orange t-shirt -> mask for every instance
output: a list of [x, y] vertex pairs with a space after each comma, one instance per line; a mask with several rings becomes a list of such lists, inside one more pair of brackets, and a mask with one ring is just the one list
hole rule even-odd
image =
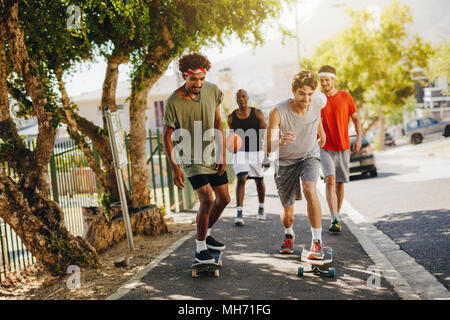
[[326, 142], [323, 148], [324, 149], [336, 151], [350, 149], [350, 144], [348, 132], [348, 127], [351, 115], [358, 111], [351, 96], [348, 92], [342, 91], [339, 90], [335, 96], [327, 96], [327, 104], [321, 111], [322, 122], [326, 137]]

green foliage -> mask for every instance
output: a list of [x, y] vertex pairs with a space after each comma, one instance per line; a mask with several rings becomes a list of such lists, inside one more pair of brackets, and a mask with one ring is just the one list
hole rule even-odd
[[324, 41], [315, 51], [313, 58], [308, 62], [316, 71], [322, 64], [330, 64], [337, 68], [336, 88], [351, 92], [358, 107], [362, 107], [367, 117], [362, 119], [368, 121], [379, 116], [377, 110], [380, 105], [384, 115], [398, 113], [405, 104], [407, 99], [414, 94], [414, 81], [411, 77], [411, 70], [416, 67], [426, 68], [431, 50], [431, 45], [415, 35], [409, 35], [408, 29], [413, 19], [408, 6], [401, 4], [396, 0], [382, 10], [379, 26], [370, 28], [371, 16], [366, 10], [356, 11], [348, 9], [351, 20], [351, 25], [337, 34], [334, 38]]
[[[436, 80], [440, 77], [444, 77], [448, 81], [450, 78], [450, 38], [447, 38], [440, 41], [433, 46], [433, 52], [430, 58], [430, 62], [427, 70], [427, 74], [429, 78], [432, 82]], [[444, 92], [444, 94], [448, 94], [448, 92]]]

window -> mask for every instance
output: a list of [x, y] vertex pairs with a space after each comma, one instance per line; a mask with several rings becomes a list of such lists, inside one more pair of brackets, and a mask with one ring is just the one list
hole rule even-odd
[[408, 121], [407, 128], [407, 129], [411, 130], [412, 129], [416, 129], [418, 126], [417, 122], [418, 122], [417, 120], [413, 120], [409, 122]]
[[163, 126], [164, 110], [164, 101], [155, 101], [154, 103], [155, 117], [156, 127], [161, 127]]

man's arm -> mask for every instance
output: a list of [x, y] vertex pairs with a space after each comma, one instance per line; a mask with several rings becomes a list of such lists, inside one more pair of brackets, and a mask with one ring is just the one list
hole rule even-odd
[[222, 122], [220, 114], [220, 106], [217, 106], [215, 111], [214, 128], [218, 130], [220, 133], [220, 137], [216, 137], [216, 139], [220, 139], [220, 145], [222, 149], [222, 150], [218, 150], [217, 153], [221, 152], [221, 157], [219, 156], [217, 160], [217, 164], [216, 169], [219, 170], [217, 174], [222, 175], [226, 170], [226, 149]]
[[232, 126], [232, 113], [228, 116], [227, 121], [229, 130], [230, 129], [234, 129]]
[[259, 122], [259, 125], [260, 129], [266, 129], [267, 127], [266, 120], [265, 122], [264, 114], [261, 110], [257, 109], [254, 111], [256, 111], [255, 114]]
[[279, 136], [280, 122], [280, 117], [278, 112], [276, 108], [273, 108], [270, 113], [269, 116], [269, 122], [266, 130], [265, 139], [265, 153], [268, 158], [272, 152], [276, 152], [278, 150], [279, 144], [277, 143], [276, 142]]
[[318, 143], [319, 143], [319, 147], [322, 149], [326, 142], [326, 136], [325, 132], [323, 128], [322, 121], [322, 119], [320, 119], [318, 130], [319, 139], [320, 139]]
[[175, 184], [181, 189], [184, 187], [185, 179], [184, 175], [179, 167], [176, 162], [174, 154], [174, 147], [173, 142], [171, 137], [174, 130], [172, 127], [165, 125], [163, 127], [163, 145], [164, 151], [169, 162], [173, 175], [173, 180]]
[[360, 150], [362, 142], [362, 135], [361, 122], [359, 116], [357, 112], [354, 112], [351, 116], [356, 132], [357, 137], [352, 149], [353, 152], [357, 152]]

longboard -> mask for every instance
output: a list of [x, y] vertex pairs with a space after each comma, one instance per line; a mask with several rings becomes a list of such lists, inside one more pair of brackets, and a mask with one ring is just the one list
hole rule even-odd
[[198, 277], [200, 273], [214, 273], [214, 275], [217, 279], [219, 277], [220, 273], [219, 269], [222, 265], [222, 252], [218, 250], [208, 249], [208, 252], [214, 257], [215, 261], [214, 263], [200, 263], [195, 260], [191, 267], [192, 267], [192, 277]]
[[301, 261], [311, 265], [311, 270], [307, 270], [303, 267], [299, 267], [297, 272], [298, 276], [302, 276], [306, 273], [312, 273], [318, 275], [324, 274], [330, 277], [336, 277], [336, 273], [334, 268], [329, 268], [333, 260], [333, 250], [329, 247], [324, 247], [324, 259], [320, 260], [308, 259], [310, 252], [306, 247], [303, 247], [301, 253]]

